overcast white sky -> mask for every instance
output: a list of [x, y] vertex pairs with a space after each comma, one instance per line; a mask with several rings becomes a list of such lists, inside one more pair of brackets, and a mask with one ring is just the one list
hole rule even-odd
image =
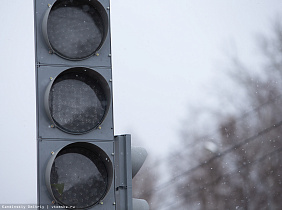
[[[187, 118], [190, 106], [218, 105], [209, 95], [213, 90], [214, 83], [223, 83], [218, 71], [219, 61], [224, 61], [224, 52], [233, 52], [244, 59], [254, 63], [255, 42], [254, 38], [257, 33], [268, 33], [271, 21], [282, 13], [282, 2], [278, 0], [216, 0], [212, 1], [196, 0], [144, 0], [140, 1], [114, 0], [111, 3], [111, 18], [114, 100], [115, 134], [132, 133], [132, 137], [142, 141], [151, 154], [155, 153], [161, 155], [167, 152], [173, 145], [177, 144], [179, 131], [182, 127], [181, 121]], [[0, 86], [1, 106], [1, 116], [0, 125], [1, 131], [0, 152], [1, 156], [0, 165], [0, 203], [36, 203], [36, 152], [35, 129], [35, 87], [34, 64], [33, 0], [10, 0], [1, 2], [0, 13], [0, 55], [1, 60], [0, 64], [1, 78]]]
[[[115, 133], [122, 133], [126, 131], [132, 132], [134, 137], [143, 140], [150, 149], [157, 148], [160, 154], [162, 147], [169, 148], [177, 141], [179, 131], [182, 127], [181, 120], [186, 119], [190, 113], [189, 106], [205, 106], [218, 105], [216, 99], [210, 94], [215, 93], [214, 84], [225, 83], [218, 74], [224, 71], [224, 65], [225, 53], [237, 55], [251, 63], [255, 62], [256, 43], [255, 38], [258, 33], [269, 33], [271, 21], [282, 11], [282, 3], [278, 0], [217, 0], [213, 1], [193, 0], [177, 0], [173, 1], [165, 0], [149, 0], [139, 1], [117, 0], [112, 2], [112, 35], [113, 57], [115, 120]], [[222, 69], [216, 69], [221, 66], [222, 61]]]

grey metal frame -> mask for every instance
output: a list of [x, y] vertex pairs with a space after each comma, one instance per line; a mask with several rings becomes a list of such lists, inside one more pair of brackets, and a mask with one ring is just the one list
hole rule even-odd
[[[38, 98], [38, 136], [41, 138], [48, 138], [53, 139], [58, 138], [79, 139], [83, 140], [87, 139], [89, 140], [93, 139], [108, 140], [113, 140], [114, 133], [113, 126], [113, 114], [112, 99], [109, 107], [108, 112], [103, 121], [100, 125], [100, 127], [93, 130], [87, 133], [79, 135], [75, 135], [67, 133], [55, 127], [49, 115], [49, 111], [46, 112], [45, 103], [46, 98], [44, 99], [46, 91], [48, 91], [48, 87], [52, 81], [50, 78], [55, 78], [64, 70], [68, 69], [68, 67], [58, 66], [38, 66], [37, 76], [40, 83], [37, 84]], [[92, 69], [104, 77], [107, 82], [111, 92], [111, 97], [112, 95], [111, 72], [111, 69], [98, 68]]]
[[[114, 136], [116, 138], [112, 141], [84, 141], [98, 147], [106, 153], [112, 155], [108, 156], [110, 160], [113, 165], [113, 169], [114, 177], [111, 185], [106, 195], [100, 204], [93, 206], [90, 210], [133, 210], [132, 197], [132, 176], [131, 153], [131, 136], [129, 135]], [[39, 187], [38, 196], [38, 204], [43, 205], [48, 205], [53, 209], [61, 209], [60, 207], [56, 208], [60, 204], [57, 204], [54, 198], [50, 192], [50, 186], [48, 186], [48, 177], [51, 166], [58, 152], [64, 147], [72, 143], [77, 142], [66, 139], [58, 141], [47, 139], [45, 140], [40, 140], [38, 143], [38, 153], [40, 154], [38, 158], [38, 183]]]
[[116, 190], [117, 210], [131, 210], [133, 209], [132, 202], [132, 174], [131, 153], [131, 135], [128, 134], [126, 135], [115, 136], [115, 182]]
[[[111, 162], [111, 158], [99, 147], [95, 144], [86, 142], [81, 142], [77, 143], [77, 142], [73, 144], [83, 144], [83, 146], [88, 148], [89, 149], [90, 149], [97, 154], [101, 155], [101, 159], [105, 160], [102, 162], [105, 164], [108, 174], [108, 178], [109, 182], [106, 190], [106, 194], [102, 198], [101, 200], [104, 200], [104, 197], [107, 196], [108, 193], [113, 183], [113, 163]], [[57, 204], [58, 202], [53, 194], [51, 187], [51, 182], [50, 178], [52, 166], [58, 154], [64, 147], [55, 152], [51, 152], [51, 156], [52, 155], [46, 167], [45, 176], [45, 183], [50, 194], [56, 202]], [[70, 145], [74, 143], [72, 143], [67, 145], [65, 146], [68, 146]]]
[[[93, 71], [92, 74], [95, 74], [103, 86], [104, 90], [106, 91], [106, 95], [107, 101], [108, 102], [104, 117], [103, 116], [101, 123], [97, 126], [99, 126], [99, 129], [102, 129], [101, 124], [103, 124], [103, 123], [109, 112], [109, 109], [112, 105], [112, 95], [110, 85], [112, 84], [109, 82], [110, 80], [109, 78], [107, 82], [104, 77], [94, 69], [86, 68], [89, 73], [89, 71]], [[46, 89], [44, 96], [44, 103], [45, 111], [47, 115], [51, 121], [53, 125], [53, 126], [51, 127], [56, 128], [56, 124], [53, 119], [50, 112], [49, 107], [49, 97], [52, 86], [56, 78], [50, 77], [49, 76], [50, 81]], [[111, 138], [113, 135], [111, 130], [110, 130], [106, 131], [110, 133], [111, 133]], [[97, 127], [89, 131], [90, 132], [91, 132], [96, 129], [97, 129]], [[73, 68], [77, 68], [84, 69], [80, 67], [75, 67]], [[66, 69], [67, 72], [70, 69]], [[112, 113], [110, 111], [110, 113], [112, 117]], [[84, 133], [83, 133], [79, 135], [86, 134]], [[64, 132], [67, 132], [63, 130], [61, 130]], [[69, 133], [72, 134], [74, 133]]]
[[[100, 45], [96, 51], [91, 55], [88, 57], [83, 59], [87, 59], [92, 56], [93, 56], [95, 52], [99, 51], [102, 46], [103, 45], [108, 34], [109, 24], [108, 16], [107, 12], [99, 1], [95, 0], [89, 0], [88, 2], [98, 9], [103, 19], [103, 21], [105, 24], [104, 31], [106, 32]], [[48, 19], [50, 12], [52, 9], [54, 2], [53, 3], [53, 4], [49, 4], [42, 21], [42, 30], [43, 36], [47, 45], [49, 50], [52, 50], [48, 52], [51, 53], [51, 51], [59, 56], [60, 56], [65, 59], [69, 60], [69, 58], [63, 56], [58, 53], [53, 49], [48, 37], [47, 28]], [[80, 60], [79, 58], [78, 60]]]
[[[56, 156], [56, 153], [64, 147], [70, 144], [76, 142], [67, 140], [67, 139], [59, 141], [52, 141], [46, 140], [39, 141], [39, 154], [38, 160], [39, 164], [38, 173], [38, 183], [39, 187], [38, 196], [38, 201], [40, 205], [47, 205], [53, 209], [62, 209], [60, 205], [56, 202], [54, 198], [50, 192], [50, 187], [46, 182], [48, 183], [48, 177], [46, 177], [46, 173], [50, 168], [51, 163], [52, 163]], [[111, 210], [117, 210], [115, 207], [115, 186], [114, 179], [112, 179], [112, 183], [107, 193], [102, 201], [98, 204], [89, 209], [94, 210], [100, 210], [104, 209]], [[114, 154], [114, 141], [105, 142], [99, 141], [86, 141], [102, 149], [105, 153], [110, 154]], [[114, 156], [110, 155], [109, 157], [114, 169]]]
[[[54, 160], [57, 151], [69, 144], [77, 142], [87, 142], [98, 147], [106, 153], [109, 157], [113, 167], [114, 178], [107, 194], [101, 203], [90, 208], [90, 210], [132, 210], [132, 176], [131, 153], [131, 139], [130, 135], [123, 135], [114, 137], [113, 122], [113, 104], [111, 100], [108, 112], [102, 124], [100, 129], [95, 129], [86, 134], [76, 135], [66, 133], [56, 128], [52, 128], [52, 123], [45, 109], [44, 100], [46, 90], [50, 84], [52, 78], [56, 78], [61, 72], [69, 68], [76, 67], [86, 67], [92, 69], [104, 77], [110, 89], [110, 93], [112, 98], [111, 40], [110, 42], [110, 0], [99, 0], [100, 4], [105, 8], [108, 22], [108, 32], [105, 38], [103, 46], [98, 50], [98, 54], [90, 57], [82, 61], [67, 60], [55, 54], [49, 53], [50, 43], [45, 41], [46, 37], [46, 16], [56, 0], [34, 0], [35, 12], [35, 48], [36, 52], [35, 56], [36, 68], [37, 92], [37, 121], [38, 167], [38, 205], [57, 205], [52, 203], [54, 199], [48, 190], [48, 182], [46, 183], [46, 170], [49, 170], [52, 160]], [[51, 209], [62, 209], [60, 207]], [[99, 1], [97, 0], [89, 0], [92, 1]]]
[[[52, 65], [77, 66], [81, 66], [81, 60], [76, 61], [64, 59], [56, 54], [50, 52], [50, 47], [48, 43], [45, 39], [49, 37], [44, 38], [45, 30], [44, 28], [43, 32], [41, 27], [46, 28], [46, 19], [44, 23], [43, 21], [46, 15], [56, 0], [34, 0], [35, 12], [36, 10], [35, 16], [36, 22], [35, 20], [36, 46], [36, 58], [37, 62], [41, 65]], [[111, 64], [111, 53], [110, 20], [110, 0], [100, 0], [98, 1], [105, 9], [105, 15], [107, 15], [108, 24], [108, 32], [105, 38], [103, 45], [97, 52], [99, 56], [96, 55], [96, 53], [92, 56], [82, 61], [85, 66], [96, 67], [106, 67], [110, 68]]]

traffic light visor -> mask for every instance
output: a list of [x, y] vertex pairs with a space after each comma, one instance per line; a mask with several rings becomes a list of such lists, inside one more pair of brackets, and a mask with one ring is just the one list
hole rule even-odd
[[56, 127], [67, 133], [74, 134], [84, 134], [98, 127], [102, 123], [108, 112], [110, 104], [111, 98], [110, 88], [106, 80], [97, 72], [89, 68], [75, 67], [66, 70], [59, 74], [56, 78], [51, 81], [46, 90], [45, 97], [45, 105], [46, 111], [50, 118], [53, 122], [55, 127]]
[[46, 176], [45, 178], [47, 187], [49, 192], [56, 202], [63, 206], [78, 209], [82, 209], [89, 208], [99, 203], [106, 195], [111, 185], [113, 177], [113, 172], [112, 163], [110, 159], [102, 149], [90, 143], [73, 143], [66, 146], [61, 149], [53, 155], [48, 164], [46, 170]]
[[103, 6], [96, 0], [57, 0], [53, 5], [49, 7], [44, 17], [42, 25], [43, 34], [48, 46], [52, 52], [68, 60], [82, 60], [92, 56], [95, 52], [101, 48], [106, 38], [108, 30], [108, 16]]

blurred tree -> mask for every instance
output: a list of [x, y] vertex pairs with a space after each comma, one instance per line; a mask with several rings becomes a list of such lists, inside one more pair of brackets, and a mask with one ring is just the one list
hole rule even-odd
[[264, 59], [263, 70], [258, 73], [253, 73], [241, 62], [237, 59], [232, 59], [232, 65], [231, 78], [237, 85], [238, 89], [243, 88], [245, 95], [245, 109], [240, 109], [240, 118], [236, 114], [220, 115], [215, 121], [219, 121], [218, 128], [212, 137], [201, 132], [201, 134], [196, 131], [189, 135], [185, 132], [182, 138], [181, 151], [176, 152], [179, 158], [173, 168], [172, 180], [175, 180], [174, 184], [175, 192], [177, 195], [179, 205], [176, 209], [201, 209], [205, 210], [220, 209], [282, 209], [282, 138], [281, 140], [282, 120], [282, 29], [281, 24], [277, 22], [274, 28], [273, 37], [267, 38], [262, 36], [259, 42]]

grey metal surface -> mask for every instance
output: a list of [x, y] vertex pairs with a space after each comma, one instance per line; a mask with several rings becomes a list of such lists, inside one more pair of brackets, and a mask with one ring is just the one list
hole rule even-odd
[[[50, 193], [46, 184], [46, 168], [50, 167], [52, 160], [55, 159], [56, 153], [58, 151], [62, 148], [71, 143], [74, 143], [74, 141], [65, 140], [57, 141], [43, 140], [38, 142], [38, 151], [39, 155], [38, 160], [38, 184], [39, 188], [38, 195], [38, 199], [39, 204], [44, 205], [48, 205], [50, 209], [63, 209], [58, 203], [51, 203], [55, 200]], [[111, 186], [109, 189], [108, 193], [100, 204], [94, 206], [89, 210], [116, 210], [115, 190], [114, 179], [113, 180]], [[110, 154], [114, 152], [114, 141], [107, 142], [97, 141], [89, 141], [87, 142], [97, 146], [102, 149], [105, 153]], [[109, 155], [110, 161], [114, 164], [114, 158], [112, 155]]]
[[134, 197], [133, 202], [133, 210], [149, 210], [149, 206], [146, 200], [140, 199], [135, 199]]
[[[104, 8], [100, 1], [94, 0], [90, 0], [86, 3], [92, 4], [94, 8], [98, 10], [101, 15], [102, 18], [104, 23], [105, 23], [104, 28], [105, 34], [101, 43], [100, 44], [99, 48], [97, 50], [98, 52], [103, 45], [108, 34], [109, 28], [109, 19], [106, 7]], [[62, 57], [62, 55], [56, 53], [56, 52], [52, 47], [52, 46], [48, 37], [48, 32], [47, 27], [48, 23], [48, 19], [51, 9], [52, 11], [53, 4], [49, 4], [47, 9], [44, 15], [42, 22], [42, 30], [43, 36], [48, 47], [48, 49], [52, 50], [53, 52]], [[93, 56], [92, 54], [90, 57]], [[88, 56], [87, 59], [89, 58]], [[64, 58], [67, 59], [69, 58]]]
[[[56, 152], [70, 143], [81, 142], [88, 142], [100, 148], [105, 152], [110, 159], [114, 169], [114, 141], [113, 118], [113, 109], [111, 100], [107, 115], [101, 125], [96, 129], [92, 130], [88, 133], [77, 135], [70, 134], [54, 128], [48, 109], [46, 113], [45, 104], [47, 100], [45, 95], [46, 91], [50, 90], [52, 79], [57, 77], [61, 72], [69, 68], [76, 67], [86, 67], [94, 70], [100, 74], [106, 81], [110, 89], [110, 96], [112, 99], [112, 89], [111, 48], [109, 16], [110, 0], [101, 0], [99, 1], [106, 11], [105, 14], [108, 21], [108, 33], [101, 48], [98, 50], [97, 55], [92, 56], [87, 59], [80, 61], [75, 61], [67, 60], [55, 54], [50, 53], [50, 43], [46, 42], [46, 38], [47, 17], [52, 5], [57, 0], [34, 0], [35, 12], [35, 51], [36, 49], [35, 59], [37, 82], [37, 120], [38, 124], [37, 128], [38, 148], [38, 204], [43, 205], [49, 205], [55, 209], [63, 208], [56, 203], [52, 204], [54, 200], [50, 191], [50, 185], [48, 190], [48, 177], [46, 177], [46, 167], [48, 172], [56, 156]], [[98, 210], [116, 210], [115, 185], [115, 179], [113, 179], [108, 192], [101, 203], [94, 206], [89, 209]], [[93, 2], [97, 0], [89, 0]]]
[[[73, 66], [80, 66], [82, 61], [73, 61], [67, 60], [55, 54], [49, 53], [50, 48], [48, 43], [44, 39], [48, 37], [44, 37], [45, 32], [42, 31], [42, 27], [46, 29], [46, 16], [44, 21], [43, 21], [46, 14], [48, 15], [48, 12], [56, 0], [34, 0], [36, 13], [35, 12], [36, 38], [35, 36], [36, 42], [36, 61], [42, 65], [48, 64], [46, 65], [61, 64], [59, 65]], [[99, 67], [103, 66], [110, 67], [111, 65], [111, 57], [109, 56], [111, 53], [111, 48], [110, 25], [110, 0], [100, 0], [101, 5], [104, 7], [108, 16], [108, 32], [103, 45], [98, 51], [99, 56], [94, 55], [87, 59], [83, 61], [83, 64], [90, 67]]]
[[[139, 147], [132, 147], [131, 149], [131, 153], [132, 171], [132, 178], [137, 174], [143, 165], [146, 159], [148, 154], [145, 148]], [[141, 199], [137, 199], [133, 198], [133, 210], [149, 210], [149, 206], [146, 200]]]
[[116, 190], [117, 210], [131, 210], [133, 209], [132, 204], [132, 177], [131, 156], [131, 136], [129, 135], [122, 135], [118, 136], [115, 136], [115, 180]]
[[[47, 138], [51, 139], [58, 138], [81, 139], [82, 140], [84, 139], [113, 140], [113, 122], [112, 99], [111, 101], [108, 112], [104, 120], [100, 126], [100, 128], [97, 128], [87, 133], [80, 135], [74, 135], [66, 133], [62, 131], [57, 128], [50, 128], [53, 123], [49, 116], [49, 112], [46, 112], [44, 103], [46, 103], [46, 98], [45, 94], [47, 89], [47, 92], [50, 87], [50, 82], [52, 82], [49, 78], [56, 78], [58, 74], [59, 74], [64, 70], [69, 67], [55, 66], [41, 66], [37, 67], [38, 71], [37, 73], [38, 81], [37, 87], [38, 95], [38, 136], [41, 138]], [[99, 68], [95, 68], [95, 72], [96, 71], [103, 76], [108, 83], [111, 90], [112, 88], [112, 83], [110, 82], [111, 78], [111, 69]]]
[[147, 152], [144, 148], [140, 147], [132, 147], [131, 152], [132, 168], [132, 178], [136, 175], [144, 163], [146, 159], [148, 154]]
[[[95, 70], [103, 76], [108, 83], [111, 90], [111, 98], [112, 96], [112, 76], [110, 50], [110, 35], [109, 12], [110, 4], [109, 0], [99, 0], [100, 4], [104, 7], [108, 17], [108, 31], [107, 36], [102, 47], [99, 51], [100, 56], [93, 56], [85, 60], [79, 61], [72, 61], [64, 59], [55, 54], [49, 54], [49, 47], [45, 40], [44, 35], [42, 31], [42, 27], [46, 29], [47, 19], [46, 21], [46, 16], [50, 10], [55, 1], [56, 0], [34, 0], [35, 12], [35, 39], [36, 55], [37, 91], [37, 110], [38, 114], [37, 118], [38, 122], [38, 128], [37, 130], [39, 138], [45, 138], [56, 139], [60, 138], [79, 139], [92, 139], [113, 140], [114, 131], [113, 124], [113, 113], [112, 100], [107, 115], [101, 125], [97, 128], [88, 133], [79, 136], [65, 133], [57, 128], [51, 128], [54, 127], [49, 112], [44, 109], [44, 96], [50, 82], [50, 78], [54, 78], [64, 70], [73, 67], [86, 67]], [[97, 0], [90, 0], [95, 1]]]
[[[74, 67], [76, 68], [71, 68], [64, 71], [64, 73], [74, 69], [78, 72], [89, 73], [84, 77], [93, 78], [93, 82], [94, 81], [98, 80], [99, 81], [98, 85], [97, 83], [94, 84], [95, 86], [102, 85], [107, 101], [107, 107], [105, 111], [104, 115], [99, 124], [97, 122], [96, 128], [94, 126], [93, 128], [90, 132], [94, 130], [98, 128], [100, 130], [104, 121], [108, 114], [109, 109], [112, 104], [112, 94], [110, 86], [112, 84], [108, 81], [111, 79], [105, 80], [106, 79], [107, 79], [105, 74], [103, 75], [99, 74], [95, 69], [84, 68], [78, 67]], [[44, 96], [44, 101], [45, 111], [50, 120], [53, 125], [57, 128], [56, 123], [52, 116], [51, 117], [50, 109], [49, 98], [51, 91], [52, 86], [55, 81], [56, 84], [56, 78], [51, 77], [53, 78], [51, 80], [49, 77], [50, 81], [50, 82], [47, 87]], [[108, 131], [111, 135], [111, 137], [113, 136], [112, 131], [112, 129]], [[112, 116], [112, 113], [110, 113], [110, 116]], [[86, 132], [82, 134], [89, 133], [87, 132]], [[96, 92], [94, 96], [96, 96]], [[69, 132], [72, 134], [74, 133]], [[103, 73], [105, 73], [104, 70]], [[57, 76], [60, 77], [60, 75]], [[63, 132], [65, 132], [64, 129]], [[88, 98], [90, 97], [89, 95]]]

